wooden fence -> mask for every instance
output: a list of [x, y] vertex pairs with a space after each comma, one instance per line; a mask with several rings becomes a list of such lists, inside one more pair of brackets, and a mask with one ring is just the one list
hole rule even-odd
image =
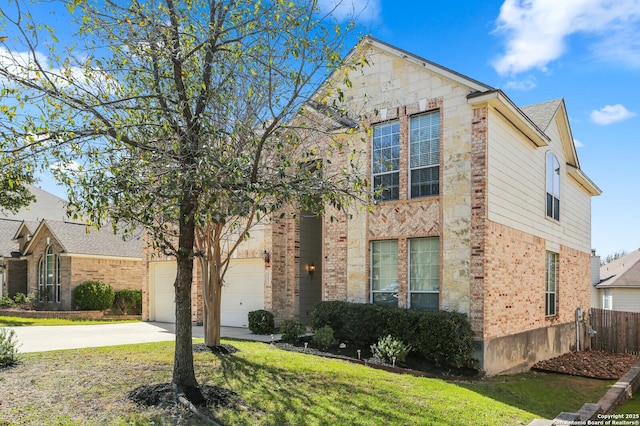
[[632, 312], [626, 312], [591, 308], [590, 313], [590, 323], [592, 328], [595, 333], [591, 340], [591, 348], [595, 350], [604, 350], [619, 353], [627, 353], [636, 355], [640, 355], [640, 313]]

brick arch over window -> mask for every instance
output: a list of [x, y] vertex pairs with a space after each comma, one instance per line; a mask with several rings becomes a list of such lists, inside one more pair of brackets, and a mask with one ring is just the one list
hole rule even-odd
[[52, 244], [46, 248], [44, 255], [40, 257], [38, 264], [38, 293], [40, 302], [60, 303], [60, 258], [54, 253]]

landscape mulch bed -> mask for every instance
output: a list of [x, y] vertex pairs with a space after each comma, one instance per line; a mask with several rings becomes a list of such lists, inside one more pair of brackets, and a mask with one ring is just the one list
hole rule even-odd
[[574, 375], [599, 379], [614, 380], [618, 380], [640, 361], [640, 356], [628, 354], [614, 353], [605, 351], [593, 350], [588, 351], [572, 352], [551, 359], [537, 362], [532, 368], [536, 370]]
[[394, 366], [372, 356], [370, 348], [353, 345], [346, 345], [343, 347], [333, 347], [324, 350], [314, 346], [313, 342], [308, 340], [303, 340], [295, 344], [280, 342], [273, 344], [279, 348], [285, 350], [343, 360], [368, 366], [374, 368], [396, 373], [407, 374], [419, 377], [444, 378], [451, 380], [461, 379], [463, 380], [478, 379], [484, 376], [477, 369], [471, 368], [458, 368], [437, 366], [421, 357], [409, 355], [405, 362]]

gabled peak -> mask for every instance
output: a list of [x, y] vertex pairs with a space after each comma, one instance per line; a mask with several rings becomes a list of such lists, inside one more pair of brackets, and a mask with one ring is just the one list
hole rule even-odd
[[563, 102], [562, 98], [526, 106], [519, 108], [543, 131], [545, 131], [556, 114]]

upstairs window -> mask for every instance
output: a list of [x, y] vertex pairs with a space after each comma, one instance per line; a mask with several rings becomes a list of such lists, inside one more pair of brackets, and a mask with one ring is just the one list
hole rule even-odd
[[440, 115], [439, 111], [434, 111], [428, 113], [415, 116], [410, 118], [410, 159], [409, 163], [410, 169], [410, 197], [413, 198], [437, 195], [439, 194], [439, 173], [440, 151]]
[[560, 166], [558, 161], [554, 154], [548, 152], [547, 156], [546, 173], [546, 213], [547, 217], [557, 220], [560, 218]]
[[372, 164], [374, 188], [377, 190], [382, 189], [380, 196], [381, 201], [395, 200], [399, 199], [400, 132], [400, 131], [398, 120], [374, 126], [373, 137]]

